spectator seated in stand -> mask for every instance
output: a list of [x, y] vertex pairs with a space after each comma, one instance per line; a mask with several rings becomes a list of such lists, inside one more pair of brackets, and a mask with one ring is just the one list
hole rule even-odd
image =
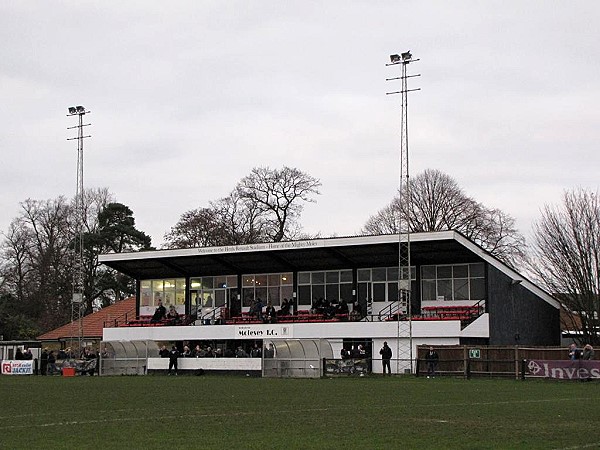
[[260, 298], [257, 298], [253, 303], [250, 309], [250, 315], [255, 317], [259, 320], [262, 320], [263, 316], [262, 310], [263, 308], [263, 304]]
[[281, 304], [281, 306], [278, 314], [281, 315], [289, 315], [290, 313], [290, 304], [289, 304], [287, 299], [285, 298], [284, 298]]
[[152, 317], [150, 322], [152, 323], [156, 323], [160, 322], [165, 318], [166, 314], [166, 309], [163, 305], [161, 299], [158, 300], [158, 305]]
[[160, 357], [165, 358], [169, 357], [169, 350], [165, 347], [167, 346], [163, 345], [160, 350], [159, 353]]
[[323, 310], [323, 314], [325, 319], [331, 319], [336, 316], [335, 315], [337, 310], [337, 303], [335, 303], [335, 301], [330, 302], [326, 299], [324, 305]]
[[180, 320], [180, 317], [174, 305], [170, 305], [168, 314], [166, 316], [167, 321], [168, 320], [169, 324], [174, 325], [179, 324]]
[[342, 298], [337, 306], [336, 313], [336, 315], [340, 316], [344, 316], [346, 319], [349, 313], [349, 308], [347, 302], [343, 299]]
[[275, 309], [272, 305], [271, 302], [268, 302], [266, 310], [263, 319], [264, 323], [268, 323], [271, 324], [276, 323], [276, 314], [277, 314]]
[[184, 345], [183, 349], [183, 353], [180, 355], [183, 357], [191, 357], [192, 355], [192, 353], [189, 347], [190, 346]]
[[326, 300], [322, 297], [317, 300], [314, 300], [313, 303], [312, 307], [310, 311], [311, 314], [323, 314], [326, 306], [327, 306]]

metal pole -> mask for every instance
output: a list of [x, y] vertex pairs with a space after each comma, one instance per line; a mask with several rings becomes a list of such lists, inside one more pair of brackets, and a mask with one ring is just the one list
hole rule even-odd
[[84, 291], [85, 274], [84, 269], [84, 231], [86, 220], [84, 185], [84, 139], [90, 137], [83, 134], [83, 128], [91, 124], [83, 124], [83, 118], [86, 113], [90, 113], [83, 106], [69, 107], [69, 116], [78, 115], [78, 125], [67, 129], [77, 128], [78, 132], [76, 138], [70, 138], [66, 140], [77, 140], [77, 166], [76, 183], [75, 206], [75, 237], [73, 241], [75, 246], [74, 251], [73, 284], [73, 293], [71, 305], [71, 350], [73, 350], [74, 333], [76, 325], [78, 350], [80, 352], [82, 347], [83, 333], [83, 316], [85, 312]]
[[[399, 304], [397, 334], [397, 372], [400, 372], [401, 349], [400, 342], [401, 338], [408, 340], [408, 348], [404, 348], [402, 353], [408, 358], [411, 374], [413, 370], [412, 325], [411, 291], [412, 289], [410, 235], [411, 195], [409, 177], [408, 115], [408, 92], [421, 89], [408, 90], [407, 79], [418, 75], [407, 75], [407, 67], [409, 63], [419, 61], [413, 59], [410, 51], [397, 55], [390, 55], [391, 65], [401, 64], [401, 77], [387, 79], [387, 81], [400, 79], [402, 83], [400, 91], [386, 93], [390, 95], [400, 93], [402, 98], [401, 119], [401, 131], [399, 189], [399, 199], [397, 224], [398, 240], [398, 298]], [[399, 318], [400, 308], [404, 309], [408, 319], [401, 324]]]

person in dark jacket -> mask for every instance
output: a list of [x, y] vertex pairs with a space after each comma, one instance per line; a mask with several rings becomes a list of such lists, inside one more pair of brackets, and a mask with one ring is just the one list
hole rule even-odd
[[569, 348], [569, 354], [568, 352], [569, 359], [574, 360], [579, 360], [581, 357], [581, 351], [577, 346], [575, 343], [572, 343]]
[[46, 375], [48, 366], [48, 352], [46, 348], [44, 348], [41, 354], [40, 371], [41, 375], [44, 376]]
[[178, 362], [179, 352], [174, 344], [169, 352], [169, 360], [168, 375], [171, 375], [171, 371], [173, 370], [175, 375], [178, 375]]
[[268, 302], [265, 313], [263, 319], [264, 323], [268, 323], [271, 324], [276, 323], [276, 314], [277, 314], [275, 309], [272, 305], [271, 302]]
[[386, 367], [388, 375], [391, 375], [391, 368], [390, 361], [392, 357], [392, 351], [390, 347], [388, 346], [387, 342], [384, 342], [383, 346], [380, 350], [380, 354], [382, 358], [383, 372], [384, 376], [386, 373]]
[[53, 375], [57, 370], [56, 365], [56, 358], [53, 351], [51, 350], [48, 355], [48, 373], [49, 375]]
[[439, 360], [439, 356], [432, 346], [430, 347], [425, 359], [426, 359], [427, 369], [427, 377], [435, 377], [437, 365]]
[[151, 323], [156, 323], [162, 321], [166, 316], [166, 309], [163, 305], [161, 299], [158, 299], [158, 305], [153, 316], [151, 320]]

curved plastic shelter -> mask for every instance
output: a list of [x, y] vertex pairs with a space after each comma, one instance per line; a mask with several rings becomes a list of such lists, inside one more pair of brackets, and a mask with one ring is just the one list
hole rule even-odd
[[100, 371], [100, 375], [141, 375], [146, 373], [147, 367], [147, 361], [149, 357], [159, 357], [159, 349], [155, 341], [106, 341], [101, 343]]
[[328, 340], [312, 339], [288, 339], [284, 340], [279, 340], [263, 341], [266, 347], [273, 343], [274, 351], [274, 358], [266, 357], [263, 352], [263, 377], [269, 377], [304, 378], [319, 378], [322, 373], [323, 358], [333, 358], [333, 350], [331, 345]]

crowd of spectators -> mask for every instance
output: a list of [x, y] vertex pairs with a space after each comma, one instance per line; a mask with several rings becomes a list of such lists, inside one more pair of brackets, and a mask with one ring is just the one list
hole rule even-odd
[[[260, 297], [250, 301], [249, 316], [265, 323], [276, 323], [279, 318], [287, 317], [298, 313], [296, 304], [294, 300], [285, 298], [282, 301], [278, 310], [269, 302], [265, 305]], [[310, 314], [317, 315], [321, 315], [326, 319], [331, 319], [337, 317], [341, 319], [346, 319], [352, 317], [348, 303], [343, 299], [339, 301], [335, 300], [331, 302], [323, 298], [315, 298], [310, 309]], [[353, 312], [358, 313], [358, 309], [354, 308]], [[358, 319], [360, 319], [360, 312]]]
[[340, 351], [340, 355], [341, 359], [352, 359], [365, 358], [368, 356], [365, 348], [363, 344], [359, 344], [348, 347], [343, 347]]
[[[222, 357], [229, 358], [258, 358], [262, 357], [263, 350], [258, 342], [252, 344], [252, 345], [245, 348], [241, 344], [234, 348], [226, 347], [219, 347], [213, 348], [209, 345], [205, 344], [199, 344], [192, 346], [186, 340], [182, 346], [178, 348], [174, 345], [177, 350], [177, 358], [218, 358]], [[159, 350], [159, 357], [166, 358], [172, 357], [172, 348], [170, 351], [166, 345], [162, 345]], [[265, 348], [265, 357], [274, 357], [268, 355], [274, 355], [273, 343], [270, 346]]]
[[349, 307], [346, 301], [342, 298], [339, 302], [337, 301], [330, 301], [326, 299], [321, 297], [321, 298], [313, 300], [311, 311], [310, 309], [311, 314], [322, 314], [326, 319], [330, 319], [338, 316], [343, 317], [347, 317], [349, 313]]

